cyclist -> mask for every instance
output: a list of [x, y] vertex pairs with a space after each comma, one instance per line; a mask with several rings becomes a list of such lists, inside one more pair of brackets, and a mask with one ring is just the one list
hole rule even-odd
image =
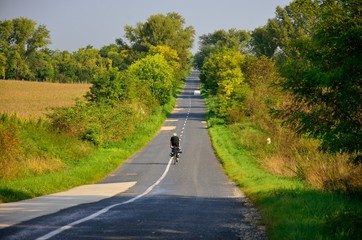
[[178, 149], [177, 158], [179, 157], [179, 153], [181, 153], [180, 142], [180, 140], [176, 133], [173, 133], [173, 135], [170, 139], [170, 147], [171, 149], [170, 156], [173, 156], [173, 148], [177, 147]]

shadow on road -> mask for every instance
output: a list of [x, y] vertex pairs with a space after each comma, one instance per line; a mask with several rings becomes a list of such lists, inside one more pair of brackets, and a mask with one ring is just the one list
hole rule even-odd
[[[117, 206], [103, 214], [82, 224], [77, 225], [50, 239], [265, 239], [264, 229], [257, 224], [259, 217], [241, 198], [215, 198], [188, 196], [164, 195], [151, 195], [129, 204]], [[22, 237], [17, 239], [35, 239], [63, 226], [92, 214], [107, 206], [127, 201], [130, 197], [117, 196], [112, 198], [91, 204], [87, 204], [63, 210], [58, 213], [38, 218], [0, 231], [0, 239], [12, 239], [12, 235]]]

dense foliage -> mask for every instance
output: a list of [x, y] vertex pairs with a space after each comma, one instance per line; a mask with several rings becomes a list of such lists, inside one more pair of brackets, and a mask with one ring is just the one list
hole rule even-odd
[[130, 41], [132, 50], [139, 52], [148, 52], [151, 46], [161, 46], [165, 45], [176, 51], [180, 60], [181, 68], [183, 71], [187, 71], [187, 66], [190, 61], [191, 55], [190, 49], [192, 48], [193, 44], [195, 31], [193, 27], [190, 26], [184, 27], [185, 19], [177, 13], [172, 12], [165, 15], [161, 14], [153, 15], [148, 18], [147, 22], [143, 23], [139, 22], [135, 28], [128, 25], [125, 26], [126, 38]]
[[[360, 162], [362, 124], [361, 107], [362, 85], [361, 64], [362, 54], [361, 23], [362, 5], [360, 1], [354, 0], [325, 0], [321, 1], [313, 0], [295, 0], [285, 7], [277, 7], [275, 18], [269, 19], [267, 24], [252, 31], [250, 45], [246, 45], [248, 39], [245, 35], [237, 41], [228, 40], [236, 31], [219, 31], [201, 37], [201, 45], [199, 53], [195, 57], [195, 65], [202, 70], [202, 78], [209, 92], [215, 94], [224, 83], [225, 75], [238, 72], [240, 67], [228, 62], [229, 69], [221, 66], [225, 58], [215, 58], [215, 54], [220, 48], [225, 47], [240, 53], [248, 53], [246, 46], [250, 46], [248, 52], [258, 57], [266, 56], [274, 60], [279, 69], [278, 73], [284, 78], [275, 81], [285, 92], [279, 94], [279, 103], [284, 97], [284, 104], [268, 104], [271, 110], [298, 134], [315, 138], [321, 140], [321, 149], [334, 153], [348, 153], [355, 162]], [[238, 99], [238, 108], [246, 114], [252, 109], [245, 109], [245, 101]], [[227, 92], [223, 92], [222, 96], [217, 97], [217, 102], [223, 102], [222, 98], [227, 98]], [[228, 108], [234, 108], [235, 102], [228, 99]], [[250, 82], [254, 87], [259, 84]], [[269, 112], [265, 109], [265, 117]], [[233, 57], [229, 52], [228, 57]]]
[[30, 70], [30, 62], [37, 66], [40, 70], [46, 62], [42, 61], [42, 53], [37, 52], [38, 48], [43, 48], [50, 43], [50, 39], [49, 32], [43, 24], [37, 27], [35, 22], [29, 19], [23, 18], [15, 18], [17, 19], [0, 21], [0, 77], [4, 78], [19, 79], [29, 79], [34, 77], [34, 72]]
[[258, 56], [264, 55], [273, 58], [279, 62], [279, 63], [285, 61], [285, 59], [292, 58], [299, 55], [298, 49], [294, 48], [292, 42], [310, 38], [310, 35], [313, 31], [313, 27], [317, 19], [317, 14], [319, 10], [319, 4], [324, 1], [312, 0], [294, 0], [284, 8], [278, 6], [276, 9], [276, 16], [273, 18], [268, 20], [267, 24], [252, 31], [251, 37], [251, 45], [254, 53]]
[[174, 78], [173, 69], [169, 66], [167, 62], [161, 54], [157, 54], [152, 56], [148, 56], [137, 61], [129, 67], [129, 73], [137, 78], [137, 79], [142, 80], [142, 83], [149, 88], [152, 94], [159, 102], [162, 105], [168, 102], [170, 98], [172, 93], [173, 85], [175, 82]]
[[[309, 38], [291, 42], [300, 54], [286, 61], [282, 68], [282, 73], [286, 78], [283, 82], [283, 87], [292, 93], [293, 99], [283, 110], [281, 114], [286, 118], [287, 122], [292, 124], [299, 133], [306, 133], [322, 140], [322, 149], [334, 152], [341, 152], [356, 153], [362, 149], [362, 117], [361, 113], [362, 105], [361, 97], [362, 93], [362, 40], [361, 36], [362, 28], [361, 18], [362, 10], [361, 1], [324, 1], [319, 8], [316, 23], [313, 27], [313, 31]], [[355, 161], [361, 161], [361, 158], [356, 158]]]
[[208, 109], [216, 117], [211, 119], [210, 124], [227, 123], [240, 148], [251, 149], [256, 152], [261, 165], [266, 171], [280, 175], [297, 177], [315, 187], [329, 191], [334, 190], [359, 194], [362, 188], [361, 173], [361, 118], [361, 85], [362, 56], [361, 19], [362, 4], [356, 0], [324, 1], [305, 1], [295, 0], [284, 8], [278, 7], [275, 18], [269, 20], [267, 24], [252, 31], [248, 49], [240, 49], [240, 41], [234, 41], [234, 44], [224, 44], [229, 35], [224, 31], [202, 36], [200, 51], [195, 57], [195, 66], [201, 70], [200, 78], [208, 98]]
[[216, 102], [215, 111], [221, 116], [231, 116], [231, 112], [237, 112], [239, 113], [244, 110], [245, 99], [248, 94], [248, 86], [244, 82], [244, 77], [241, 68], [245, 58], [239, 52], [225, 48], [211, 54], [209, 56], [206, 60], [201, 71], [200, 78], [208, 92], [212, 95], [216, 97]]
[[225, 48], [232, 49], [241, 53], [245, 53], [249, 52], [250, 48], [250, 33], [246, 31], [242, 30], [231, 29], [227, 31], [223, 30], [218, 30], [213, 33], [208, 34], [200, 36], [200, 44], [199, 51], [195, 55], [194, 60], [194, 64], [196, 68], [201, 69], [205, 60], [205, 58], [209, 55], [214, 51], [216, 51], [220, 48]]

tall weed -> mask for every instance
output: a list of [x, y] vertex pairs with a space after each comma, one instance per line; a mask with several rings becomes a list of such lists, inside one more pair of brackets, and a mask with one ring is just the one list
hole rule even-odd
[[41, 175], [51, 172], [55, 172], [64, 169], [67, 163], [83, 157], [89, 154], [90, 148], [85, 144], [60, 134], [56, 134], [48, 130], [48, 123], [43, 120], [33, 121], [35, 120], [20, 120], [15, 115], [11, 116], [3, 113], [0, 117], [0, 180], [8, 180]]
[[267, 131], [259, 128], [255, 125], [244, 118], [244, 122], [236, 123], [228, 126], [232, 129], [233, 140], [242, 148], [253, 151], [256, 156], [261, 167], [266, 171], [279, 176], [295, 177], [306, 182], [311, 186], [323, 190], [357, 194], [361, 194], [362, 188], [362, 165], [355, 165], [351, 163], [349, 154], [331, 154], [320, 151], [319, 146], [319, 141], [295, 135], [292, 131], [286, 128], [282, 127], [275, 128], [274, 131]]
[[17, 124], [12, 122], [15, 120], [15, 116], [9, 117], [5, 114], [1, 114], [0, 117], [0, 170], [1, 168], [0, 174], [0, 178], [12, 178], [16, 173], [15, 168], [18, 164], [21, 159], [21, 155], [19, 145], [18, 129], [16, 125]]

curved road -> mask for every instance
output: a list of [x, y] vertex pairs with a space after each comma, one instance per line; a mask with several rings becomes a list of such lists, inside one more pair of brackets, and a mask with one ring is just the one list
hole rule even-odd
[[[174, 239], [265, 239], [263, 228], [258, 225], [258, 215], [251, 205], [228, 179], [223, 172], [212, 149], [205, 123], [205, 106], [201, 97], [194, 91], [199, 89], [198, 72], [193, 72], [186, 82], [184, 89], [178, 99], [176, 108], [159, 132], [149, 144], [110, 175], [103, 183], [136, 182], [134, 186], [124, 192], [103, 200], [93, 203], [87, 203], [61, 210], [59, 212], [40, 217], [0, 230], [0, 239]], [[175, 165], [170, 165], [169, 148], [169, 138], [174, 131], [180, 136], [183, 153], [179, 163]]]

